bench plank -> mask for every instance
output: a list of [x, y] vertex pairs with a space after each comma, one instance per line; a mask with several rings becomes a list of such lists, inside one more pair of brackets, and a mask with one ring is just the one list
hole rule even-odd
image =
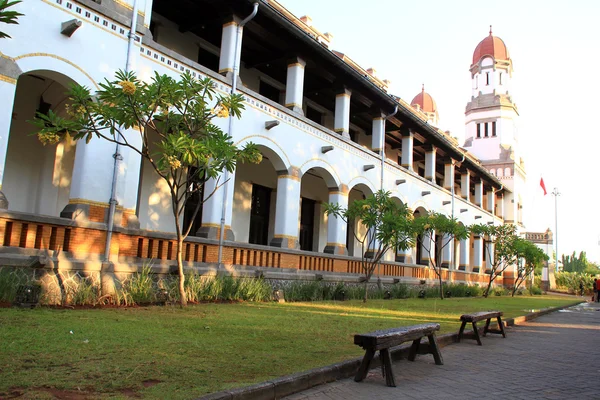
[[[501, 317], [504, 313], [500, 311], [483, 311], [474, 313], [461, 315], [460, 319], [462, 322], [458, 335], [457, 342], [460, 342], [463, 335], [466, 324], [470, 322], [473, 327], [473, 338], [477, 341], [478, 345], [482, 345], [476, 323], [482, 320], [487, 320], [483, 332], [483, 336], [485, 336], [489, 333], [496, 333], [501, 334], [505, 339], [506, 337]], [[498, 323], [499, 329], [491, 329], [489, 328], [492, 318], [496, 318]]]
[[370, 365], [376, 351], [379, 351], [380, 359], [382, 367], [382, 373], [386, 380], [386, 386], [396, 387], [396, 383], [393, 373], [391, 355], [389, 349], [393, 347], [409, 341], [413, 341], [408, 356], [409, 361], [414, 361], [416, 356], [419, 352], [419, 346], [422, 338], [426, 336], [429, 340], [429, 346], [424, 345], [428, 352], [433, 355], [436, 365], [443, 365], [443, 361], [439, 347], [434, 333], [440, 329], [440, 323], [428, 323], [418, 325], [380, 330], [364, 334], [358, 334], [354, 336], [354, 343], [364, 348], [365, 352], [363, 359], [354, 379], [356, 382], [360, 382], [367, 376]]

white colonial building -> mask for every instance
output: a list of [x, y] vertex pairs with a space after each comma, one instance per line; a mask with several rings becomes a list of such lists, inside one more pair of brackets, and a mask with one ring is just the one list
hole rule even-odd
[[[311, 279], [317, 274], [328, 279], [357, 279], [359, 250], [343, 221], [323, 215], [323, 203], [336, 202], [346, 205], [383, 188], [420, 215], [435, 211], [455, 216], [465, 224], [522, 222], [520, 193], [526, 177], [518, 152], [516, 122], [518, 113], [508, 91], [513, 67], [504, 42], [490, 34], [477, 46], [472, 60], [473, 94], [466, 111], [467, 153], [451, 136], [439, 130], [436, 103], [424, 90], [409, 104], [387, 92], [388, 82], [378, 77], [373, 69], [364, 69], [347, 56], [330, 48], [331, 35], [314, 29], [308, 17], [297, 18], [275, 1], [233, 0], [28, 0], [15, 6], [23, 14], [18, 25], [2, 26], [13, 38], [0, 40], [0, 176], [3, 209], [0, 213], [0, 236], [3, 261], [14, 262], [48, 251], [62, 268], [125, 271], [143, 260], [153, 259], [157, 267], [174, 264], [174, 225], [167, 191], [152, 169], [133, 152], [120, 150], [121, 163], [115, 163], [115, 145], [98, 140], [41, 146], [29, 121], [38, 112], [64, 112], [67, 87], [75, 83], [93, 88], [130, 62], [134, 71], [144, 80], [156, 72], [177, 78], [185, 70], [197, 77], [212, 77], [221, 93], [229, 93], [235, 75], [239, 92], [245, 96], [246, 111], [229, 132], [237, 144], [256, 142], [264, 157], [259, 165], [239, 165], [228, 185], [205, 203], [197, 219], [184, 218], [185, 225], [193, 224], [193, 235], [186, 240], [185, 259], [189, 268], [213, 268], [217, 263], [221, 217], [224, 210], [226, 232], [222, 262], [230, 270]], [[444, 254], [445, 279], [463, 282], [486, 282], [483, 238], [475, 237], [448, 247]], [[387, 281], [430, 279], [427, 256], [419, 244], [414, 250], [388, 255], [378, 274]], [[112, 179], [116, 179], [117, 210], [114, 229], [108, 229]], [[138, 16], [134, 34], [129, 41], [134, 9]], [[504, 275], [504, 284], [510, 284], [513, 275]], [[223, 119], [221, 129], [228, 130], [227, 121]]]

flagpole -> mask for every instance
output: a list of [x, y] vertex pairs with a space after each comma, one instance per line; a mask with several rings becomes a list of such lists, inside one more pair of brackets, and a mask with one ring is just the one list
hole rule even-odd
[[555, 187], [553, 190], [552, 194], [555, 198], [555, 232], [554, 236], [555, 248], [555, 272], [558, 272], [558, 256], [559, 258], [558, 251], [558, 234], [557, 229], [558, 231], [557, 206], [557, 200], [559, 195], [560, 197], [561, 193], [557, 190], [559, 189]]

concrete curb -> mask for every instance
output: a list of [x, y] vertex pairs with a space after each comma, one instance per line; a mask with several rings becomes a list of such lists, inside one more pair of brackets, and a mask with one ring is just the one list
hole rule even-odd
[[[363, 357], [358, 358], [278, 378], [250, 386], [227, 390], [206, 395], [195, 400], [266, 400], [279, 399], [289, 395], [303, 391], [319, 385], [354, 376]], [[514, 326], [541, 316], [580, 304], [586, 301], [580, 301], [564, 306], [545, 309], [514, 318], [504, 319], [505, 326]], [[407, 357], [410, 344], [408, 343], [391, 349], [391, 356], [394, 361]], [[438, 346], [443, 347], [457, 342], [458, 333], [449, 333], [437, 336]], [[370, 368], [376, 368], [380, 366], [379, 354], [373, 360]], [[463, 338], [468, 338], [473, 334], [473, 330], [465, 330]], [[483, 332], [483, 326], [478, 331]]]

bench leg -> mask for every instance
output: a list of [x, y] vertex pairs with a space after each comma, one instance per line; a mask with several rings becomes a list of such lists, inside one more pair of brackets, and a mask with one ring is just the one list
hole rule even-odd
[[499, 328], [502, 334], [503, 338], [506, 338], [506, 336], [503, 323], [500, 316], [498, 316], [497, 319]]
[[483, 334], [484, 338], [487, 334], [489, 329], [490, 321], [491, 323], [491, 318], [489, 318], [486, 320], [486, 324], [484, 328]]
[[473, 332], [476, 340], [478, 344], [479, 345], [481, 346], [482, 345], [476, 323], [474, 320], [472, 323], [473, 328]]
[[416, 356], [417, 355], [421, 339], [421, 338], [414, 340], [412, 344], [409, 352], [408, 359], [410, 361], [414, 361]]
[[391, 356], [388, 349], [380, 349], [380, 357], [384, 376], [386, 379], [386, 385], [390, 387], [396, 387], [395, 379], [393, 374]]
[[432, 333], [432, 334], [428, 336], [431, 352], [434, 358], [436, 365], [443, 365], [443, 360], [435, 335], [435, 333]]
[[357, 383], [363, 380], [366, 376], [369, 370], [369, 367], [374, 356], [375, 352], [375, 351], [368, 349], [367, 349], [364, 356], [358, 371], [357, 372], [354, 379]]
[[463, 321], [460, 328], [458, 335], [457, 343], [458, 341], [459, 343], [461, 339], [467, 322], [465, 321]]

